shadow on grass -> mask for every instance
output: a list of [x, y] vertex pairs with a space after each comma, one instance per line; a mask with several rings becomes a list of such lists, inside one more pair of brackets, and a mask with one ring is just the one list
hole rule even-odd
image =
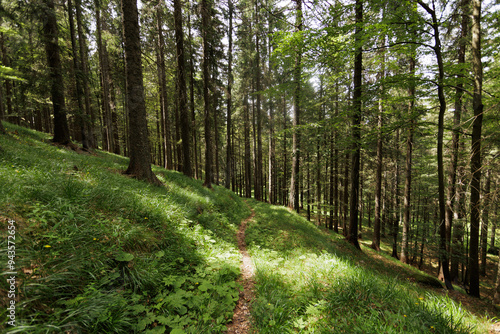
[[[0, 183], [3, 189], [0, 195], [0, 219], [5, 220], [15, 218], [17, 226], [17, 241], [16, 266], [19, 270], [19, 330], [32, 333], [56, 330], [95, 332], [134, 332], [139, 319], [144, 322], [143, 329], [161, 326], [168, 328], [192, 328], [192, 332], [219, 332], [234, 306], [232, 295], [237, 292], [234, 283], [239, 269], [239, 255], [234, 234], [240, 221], [250, 213], [247, 206], [236, 196], [222, 187], [207, 191], [198, 181], [184, 177], [180, 173], [154, 168], [167, 187], [156, 187], [115, 172], [126, 168], [128, 159], [108, 153], [81, 154], [59, 147], [46, 144], [49, 136], [6, 123], [8, 134], [0, 137]], [[0, 282], [0, 294], [6, 293], [8, 287], [6, 281]], [[7, 252], [2, 250], [1, 256], [6, 264]], [[165, 304], [170, 294], [178, 296]], [[5, 315], [6, 306], [2, 305], [1, 317]], [[2, 239], [2, 249], [6, 250], [6, 241]]]
[[247, 230], [247, 242], [256, 265], [256, 281], [257, 297], [252, 310], [255, 325], [260, 333], [284, 333], [289, 332], [320, 333], [424, 333], [465, 333], [482, 332], [488, 321], [478, 319], [446, 296], [439, 296], [401, 279], [378, 264], [373, 264], [373, 259], [363, 253], [358, 252], [340, 236], [323, 233], [311, 223], [281, 207], [272, 207], [265, 204], [253, 202], [257, 214]]

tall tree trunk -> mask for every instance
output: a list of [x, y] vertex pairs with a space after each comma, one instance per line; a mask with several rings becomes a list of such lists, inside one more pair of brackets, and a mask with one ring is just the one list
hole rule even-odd
[[342, 198], [342, 220], [343, 236], [348, 237], [348, 221], [349, 214], [348, 216], [349, 194], [349, 163], [350, 157], [349, 152], [346, 152], [344, 162], [344, 172]]
[[245, 170], [245, 197], [250, 198], [251, 196], [251, 162], [250, 131], [250, 127], [248, 97], [244, 95], [243, 107], [244, 117], [244, 138], [245, 156], [244, 160]]
[[351, 166], [351, 179], [350, 208], [349, 233], [348, 238], [349, 242], [354, 245], [357, 249], [361, 250], [358, 240], [358, 215], [360, 167], [361, 141], [361, 127], [362, 105], [362, 50], [363, 18], [363, 0], [356, 0], [355, 5], [355, 15], [356, 19], [355, 38], [354, 36], [355, 44], [354, 75], [353, 110], [352, 123], [352, 134], [354, 143]]
[[399, 230], [400, 212], [400, 205], [399, 182], [399, 178], [400, 170], [399, 166], [400, 146], [400, 128], [396, 129], [395, 146], [396, 147], [394, 155], [395, 167], [395, 172], [394, 179], [395, 177], [394, 188], [394, 192], [395, 204], [393, 217], [392, 232], [393, 239], [392, 244], [392, 252], [391, 256], [397, 259], [399, 259], [397, 248], [398, 234]]
[[225, 186], [228, 190], [230, 188], [231, 180], [233, 175], [232, 162], [232, 104], [232, 86], [233, 82], [232, 71], [232, 61], [233, 57], [232, 50], [233, 11], [233, 5], [231, 0], [228, 0], [229, 16], [228, 39], [229, 42], [228, 47], [228, 73], [227, 96], [227, 125], [226, 123], [227, 128], [226, 133], [227, 139], [226, 162], [226, 169]]
[[[298, 212], [299, 212], [299, 176], [300, 154], [300, 136], [299, 132], [300, 120], [300, 108], [301, 100], [300, 96], [301, 88], [302, 47], [297, 47], [295, 51], [294, 83], [294, 110], [292, 142], [292, 168], [290, 181], [289, 200], [288, 206]], [[302, 0], [295, 0], [296, 4], [296, 8], [295, 9], [296, 13], [295, 32], [300, 33], [302, 30]]]
[[411, 192], [412, 170], [413, 135], [414, 125], [415, 85], [414, 79], [415, 71], [415, 53], [413, 52], [410, 58], [410, 69], [409, 67], [410, 74], [409, 101], [408, 112], [410, 120], [409, 119], [410, 124], [407, 130], [406, 151], [405, 179], [404, 202], [404, 217], [400, 259], [402, 263], [409, 263], [409, 244], [410, 224], [411, 202]]
[[[277, 200], [276, 181], [276, 171], [275, 173], [276, 158], [275, 154], [276, 148], [276, 144], [274, 136], [274, 130], [275, 126], [274, 121], [274, 105], [273, 100], [271, 97], [269, 100], [269, 135], [268, 139], [269, 143], [268, 162], [268, 189], [269, 197], [268, 202], [271, 204], [276, 204]], [[271, 61], [271, 57], [268, 57], [268, 82], [271, 82], [273, 75], [273, 70]], [[269, 34], [267, 39], [268, 49], [268, 54], [272, 54], [271, 37]], [[269, 21], [268, 25], [268, 29], [271, 30], [271, 24]]]
[[44, 0], [45, 5], [44, 12], [43, 29], [46, 54], [50, 77], [51, 93], [53, 106], [54, 120], [54, 136], [52, 140], [55, 143], [66, 145], [71, 143], [68, 124], [66, 114], [62, 69], [58, 40], [59, 34], [54, 3], [54, 0]]
[[91, 104], [89, 84], [88, 83], [89, 72], [88, 67], [88, 57], [86, 44], [86, 40], [83, 28], [83, 22], [81, 4], [81, 0], [75, 0], [75, 4], [77, 23], [79, 45], [81, 77], [84, 93], [84, 101], [85, 109], [80, 111], [82, 114], [82, 144], [84, 148], [95, 147], [95, 144], [93, 140], [93, 127], [92, 118], [93, 112]]
[[192, 177], [191, 156], [191, 139], [190, 128], [191, 124], [190, 115], [188, 111], [186, 87], [185, 68], [184, 45], [184, 41], [183, 24], [181, 0], [174, 0], [174, 11], [175, 33], [176, 44], [177, 66], [177, 94], [179, 106], [180, 122], [182, 146], [183, 166], [182, 172], [187, 176]]
[[[100, 67], [102, 95], [103, 141], [103, 149], [119, 154], [120, 153], [120, 149], [118, 133], [118, 120], [116, 109], [116, 101], [108, 53], [106, 41], [102, 41], [102, 31], [109, 31], [107, 24], [108, 16], [105, 9], [104, 14], [104, 18], [101, 18], [101, 10], [97, 1], [96, 2], [96, 18], [98, 54]], [[93, 128], [93, 112], [89, 104], [88, 110], [91, 114], [90, 128]], [[90, 104], [90, 100], [88, 98], [85, 102]], [[88, 91], [88, 83], [86, 83], [86, 88]]]
[[482, 166], [481, 157], [481, 142], [483, 113], [482, 92], [482, 82], [483, 76], [481, 54], [481, 0], [472, 0], [472, 24], [471, 28], [472, 36], [472, 67], [474, 80], [473, 101], [473, 107], [474, 117], [472, 126], [471, 153], [471, 171], [472, 175], [470, 195], [470, 235], [469, 258], [470, 284], [470, 295], [480, 298], [479, 281], [479, 260], [478, 256], [479, 238], [480, 208], [480, 192], [481, 170]]
[[[457, 182], [457, 177], [458, 161], [460, 142], [460, 133], [459, 129], [461, 120], [461, 115], [463, 107], [462, 96], [463, 98], [463, 84], [464, 74], [462, 70], [456, 77], [457, 81], [455, 93], [454, 126], [452, 135], [451, 152], [451, 161], [449, 169], [447, 195], [446, 220], [446, 225], [447, 243], [451, 258], [454, 253], [452, 241], [452, 229], [453, 223], [455, 203], [458, 195]], [[462, 0], [460, 4], [462, 12], [461, 31], [459, 42], [458, 58], [457, 62], [459, 67], [465, 63], [465, 57], [467, 41], [469, 16], [468, 15], [468, 0]], [[455, 259], [451, 259], [450, 270], [450, 278], [453, 282], [458, 276], [458, 266], [453, 265]]]
[[[198, 133], [196, 123], [195, 105], [194, 98], [194, 76], [195, 72], [193, 59], [194, 57], [193, 44], [193, 40], [191, 32], [191, 22], [190, 11], [188, 11], [188, 29], [190, 49], [190, 55], [189, 59], [190, 65], [190, 101], [192, 128], [193, 142], [194, 164], [195, 162], [194, 171], [194, 175], [196, 179], [200, 179], [198, 152]], [[232, 59], [232, 52], [231, 57]]]
[[160, 106], [163, 143], [163, 149], [165, 157], [164, 166], [167, 169], [173, 169], [174, 167], [172, 156], [171, 133], [170, 129], [171, 129], [169, 108], [168, 104], [167, 81], [166, 75], [165, 54], [165, 45], [163, 33], [163, 14], [162, 10], [163, 6], [163, 1], [159, 0], [157, 4], [156, 16], [157, 20], [156, 22], [158, 35], [157, 41], [158, 45], [157, 51], [158, 65], [157, 64], [160, 101]]
[[283, 103], [283, 131], [284, 135], [283, 142], [283, 182], [282, 191], [283, 205], [287, 205], [287, 198], [288, 198], [286, 189], [286, 184], [288, 180], [288, 160], [287, 151], [288, 143], [287, 145], [288, 140], [287, 135], [287, 108], [286, 97], [284, 96], [282, 97]]
[[125, 55], [126, 75], [127, 102], [129, 118], [130, 163], [125, 173], [157, 185], [161, 184], [151, 170], [151, 157], [145, 106], [141, 54], [137, 4], [135, 0], [122, 0], [121, 6], [122, 11], [124, 46]]
[[205, 138], [205, 175], [204, 186], [211, 188], [212, 186], [213, 174], [212, 167], [213, 161], [212, 138], [212, 122], [211, 118], [212, 114], [212, 100], [210, 95], [211, 85], [211, 77], [209, 72], [210, 54], [210, 47], [211, 33], [209, 30], [211, 26], [210, 13], [208, 0], [202, 0], [201, 3], [202, 28], [203, 46], [203, 61], [202, 65], [203, 71], [203, 79], [204, 83], [203, 87], [204, 103], [204, 116]]
[[72, 1], [68, 0], [67, 7], [68, 5], [68, 16], [72, 48], [73, 64], [75, 79], [75, 84], [76, 88], [75, 92], [77, 103], [78, 110], [76, 113], [76, 117], [78, 125], [80, 132], [81, 140], [83, 149], [89, 149], [85, 128], [85, 118], [82, 98], [83, 94], [82, 84], [81, 81], [83, 73], [82, 72], [81, 64], [78, 58], [78, 54], [76, 42], [76, 37], [74, 21], [73, 16], [73, 8]]
[[255, 56], [255, 64], [254, 68], [255, 72], [256, 96], [256, 117], [257, 139], [255, 171], [255, 184], [254, 195], [257, 200], [262, 200], [262, 151], [262, 122], [261, 99], [261, 72], [260, 49], [260, 30], [259, 19], [260, 15], [259, 10], [259, 0], [255, 1], [255, 45], [256, 49]]
[[438, 65], [438, 82], [437, 86], [439, 103], [437, 145], [438, 184], [439, 219], [439, 231], [440, 235], [439, 242], [439, 254], [440, 278], [445, 282], [447, 289], [453, 289], [450, 279], [449, 266], [446, 237], [446, 226], [445, 222], [446, 210], [445, 193], [444, 174], [443, 151], [444, 117], [446, 110], [446, 101], [444, 93], [444, 69], [439, 31], [439, 26], [435, 10], [430, 8], [429, 6], [421, 1], [417, 2], [432, 16], [432, 25], [435, 43], [433, 48]]
[[[339, 220], [339, 210], [340, 206], [339, 189], [339, 178], [340, 180], [339, 173], [340, 173], [339, 168], [339, 159], [338, 136], [338, 130], [336, 126], [333, 133], [334, 137], [335, 144], [334, 153], [334, 232], [338, 234]], [[336, 90], [335, 99], [335, 119], [337, 119], [339, 115], [339, 84], [337, 79], [335, 85], [335, 92]]]

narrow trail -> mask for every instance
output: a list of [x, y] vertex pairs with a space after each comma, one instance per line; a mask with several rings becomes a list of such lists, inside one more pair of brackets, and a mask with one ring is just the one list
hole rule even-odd
[[241, 272], [241, 277], [237, 280], [243, 287], [243, 291], [240, 291], [238, 301], [234, 311], [233, 320], [228, 326], [227, 334], [247, 334], [250, 327], [250, 312], [249, 305], [254, 296], [254, 267], [246, 249], [245, 236], [245, 231], [248, 223], [255, 215], [254, 210], [247, 204], [251, 210], [251, 215], [244, 220], [241, 224], [238, 231], [237, 236], [239, 250], [242, 255], [242, 262], [240, 266]]

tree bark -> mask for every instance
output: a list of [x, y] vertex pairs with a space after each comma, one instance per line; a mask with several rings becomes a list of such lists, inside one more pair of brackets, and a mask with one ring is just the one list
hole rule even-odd
[[409, 70], [410, 74], [409, 101], [408, 111], [410, 124], [407, 130], [406, 151], [405, 179], [404, 202], [404, 217], [400, 259], [402, 263], [409, 263], [409, 244], [410, 224], [411, 202], [411, 192], [412, 170], [413, 135], [415, 121], [414, 120], [415, 90], [414, 76], [415, 74], [415, 52], [410, 57], [410, 66]]
[[88, 56], [86, 44], [86, 40], [83, 28], [83, 22], [81, 4], [81, 0], [75, 0], [75, 4], [79, 45], [81, 78], [81, 83], [83, 87], [84, 95], [83, 93], [85, 109], [79, 111], [82, 115], [82, 144], [84, 148], [96, 148], [93, 132], [93, 125], [92, 120], [94, 119], [90, 95], [90, 91], [88, 81], [89, 74], [88, 65]]
[[44, 36], [45, 48], [50, 76], [51, 94], [52, 98], [54, 119], [53, 118], [54, 132], [53, 142], [64, 145], [68, 145], [71, 143], [66, 113], [62, 67], [60, 56], [60, 51], [58, 41], [59, 34], [54, 3], [54, 0], [44, 0], [45, 5], [44, 12], [43, 28]]
[[174, 18], [176, 46], [177, 66], [177, 86], [176, 84], [179, 109], [182, 146], [183, 165], [182, 172], [187, 176], [192, 177], [191, 156], [191, 141], [190, 126], [191, 124], [190, 115], [188, 111], [186, 87], [185, 68], [184, 45], [184, 41], [183, 24], [181, 0], [174, 0]]
[[470, 189], [470, 233], [469, 256], [470, 287], [469, 294], [475, 297], [480, 297], [479, 280], [479, 260], [478, 256], [479, 238], [480, 208], [480, 196], [481, 174], [482, 163], [481, 158], [481, 147], [482, 125], [483, 114], [482, 91], [482, 82], [483, 76], [481, 54], [481, 0], [472, 0], [472, 24], [471, 28], [472, 36], [472, 68], [474, 81], [473, 96], [473, 107], [474, 117], [472, 127], [471, 150], [471, 171], [472, 177]]
[[202, 28], [203, 46], [203, 61], [202, 65], [203, 71], [203, 79], [204, 83], [203, 87], [204, 105], [204, 116], [205, 138], [205, 176], [204, 185], [208, 188], [212, 188], [213, 173], [212, 168], [213, 161], [212, 138], [212, 122], [211, 118], [212, 112], [212, 108], [210, 92], [211, 88], [211, 77], [209, 72], [210, 54], [210, 21], [209, 5], [207, 0], [202, 0], [201, 3]]
[[132, 175], [137, 178], [157, 185], [161, 184], [151, 170], [151, 157], [145, 106], [142, 68], [141, 59], [141, 50], [138, 17], [138, 13], [136, 0], [122, 0], [121, 5], [122, 9], [123, 31], [126, 72], [126, 79], [127, 101], [129, 120], [130, 162], [128, 167], [125, 173]]
[[192, 128], [193, 142], [194, 164], [195, 162], [194, 171], [194, 175], [196, 179], [200, 178], [199, 166], [198, 151], [198, 134], [196, 122], [195, 106], [194, 97], [194, 74], [195, 72], [193, 59], [194, 57], [193, 45], [193, 41], [191, 31], [191, 22], [190, 11], [188, 11], [188, 29], [190, 49], [190, 55], [189, 59], [190, 67], [190, 101]]
[[[302, 55], [302, 49], [300, 46], [296, 46], [295, 56], [294, 79], [294, 115], [293, 122], [292, 145], [292, 166], [290, 182], [289, 197], [289, 201], [288, 206], [293, 209], [298, 213], [299, 211], [299, 177], [300, 155], [300, 135], [299, 131], [300, 121], [300, 110], [301, 98], [300, 94], [301, 90], [301, 77]], [[302, 0], [295, 0], [296, 4], [296, 8], [295, 9], [296, 13], [295, 32], [299, 34], [302, 30]]]
[[157, 4], [157, 9], [156, 14], [157, 18], [156, 22], [158, 35], [157, 44], [158, 42], [157, 54], [158, 62], [157, 67], [158, 75], [160, 106], [162, 132], [163, 142], [164, 162], [163, 164], [166, 169], [173, 169], [174, 167], [172, 155], [170, 113], [168, 104], [167, 81], [166, 75], [165, 54], [165, 45], [163, 33], [162, 6], [162, 0], [159, 0]]
[[445, 193], [444, 174], [443, 151], [444, 117], [446, 110], [446, 101], [444, 93], [444, 68], [441, 47], [439, 27], [435, 10], [430, 8], [429, 6], [421, 1], [418, 1], [422, 8], [431, 16], [434, 40], [433, 50], [435, 54], [438, 65], [438, 81], [437, 85], [439, 104], [438, 124], [437, 145], [438, 184], [439, 225], [439, 252], [440, 278], [445, 282], [447, 289], [453, 289], [450, 278], [446, 236], [446, 208]]
[[[450, 280], [453, 281], [458, 277], [458, 266], [454, 266], [454, 259], [452, 258], [454, 253], [452, 241], [452, 235], [453, 217], [457, 214], [453, 212], [458, 195], [457, 182], [457, 177], [458, 161], [460, 142], [460, 133], [459, 129], [461, 120], [461, 115], [463, 107], [462, 96], [463, 98], [463, 84], [464, 74], [462, 70], [456, 77], [457, 81], [455, 93], [454, 126], [452, 135], [451, 152], [451, 161], [449, 169], [447, 195], [446, 218], [446, 224], [447, 246], [451, 258], [450, 271]], [[462, 0], [460, 4], [462, 12], [461, 29], [461, 33], [459, 41], [458, 57], [457, 62], [459, 67], [465, 63], [465, 58], [468, 30], [468, 0]]]
[[232, 86], [233, 82], [232, 71], [232, 65], [233, 55], [232, 51], [233, 9], [233, 5], [231, 0], [228, 0], [229, 19], [228, 34], [228, 72], [227, 95], [227, 116], [226, 133], [227, 139], [226, 162], [226, 169], [225, 186], [228, 190], [231, 184], [231, 180], [233, 175], [232, 162]]
[[358, 240], [358, 215], [360, 167], [361, 141], [361, 127], [362, 105], [362, 49], [363, 17], [363, 0], [356, 0], [355, 7], [356, 24], [355, 33], [355, 44], [354, 75], [353, 109], [352, 124], [352, 133], [354, 144], [351, 165], [351, 181], [350, 204], [350, 214], [348, 239], [350, 243], [354, 245], [357, 249], [361, 250]]
[[78, 54], [76, 42], [76, 38], [73, 9], [72, 1], [68, 0], [67, 5], [69, 26], [70, 30], [71, 42], [72, 48], [73, 64], [75, 80], [75, 92], [77, 103], [78, 110], [76, 113], [76, 119], [80, 131], [81, 141], [83, 149], [89, 149], [85, 128], [85, 118], [82, 98], [83, 94], [82, 83], [81, 81], [83, 73], [80, 62], [78, 58]]

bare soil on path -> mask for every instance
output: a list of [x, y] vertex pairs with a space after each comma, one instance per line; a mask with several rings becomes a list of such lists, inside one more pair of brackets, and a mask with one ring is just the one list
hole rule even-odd
[[239, 299], [235, 308], [232, 322], [228, 326], [227, 334], [244, 334], [248, 333], [250, 326], [250, 303], [254, 296], [254, 267], [251, 259], [247, 252], [245, 240], [245, 231], [248, 223], [255, 215], [255, 211], [251, 208], [252, 214], [241, 223], [238, 231], [237, 236], [239, 250], [242, 255], [242, 261], [240, 266], [241, 274], [240, 278], [238, 279], [238, 283], [242, 285], [243, 289], [239, 294]]

